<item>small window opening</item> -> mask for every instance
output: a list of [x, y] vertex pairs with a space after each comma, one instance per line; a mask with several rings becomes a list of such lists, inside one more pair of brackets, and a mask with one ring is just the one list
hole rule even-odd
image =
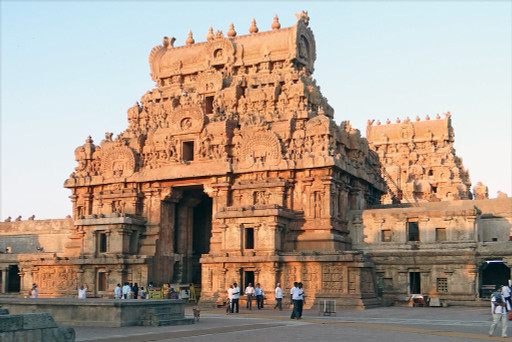
[[193, 161], [194, 159], [194, 142], [192, 141], [188, 141], [190, 142], [183, 142], [183, 149], [182, 160], [185, 161]]
[[418, 222], [407, 222], [408, 237], [408, 241], [420, 241], [419, 229]]
[[106, 272], [100, 271], [102, 272], [98, 272], [98, 291], [106, 291], [107, 289], [107, 276]]
[[444, 228], [436, 228], [436, 242], [442, 242], [446, 241], [446, 229]]
[[446, 278], [437, 278], [437, 292], [440, 293], [444, 293], [448, 292], [448, 279]]
[[381, 241], [384, 242], [390, 242], [392, 241], [392, 237], [391, 230], [382, 230], [381, 233]]
[[245, 231], [245, 249], [254, 249], [254, 228], [246, 228]]
[[100, 253], [104, 253], [107, 252], [107, 234], [105, 233], [100, 233], [99, 236], [99, 251]]
[[213, 114], [213, 103], [214, 97], [212, 96], [207, 96], [205, 100], [205, 110], [206, 114]]

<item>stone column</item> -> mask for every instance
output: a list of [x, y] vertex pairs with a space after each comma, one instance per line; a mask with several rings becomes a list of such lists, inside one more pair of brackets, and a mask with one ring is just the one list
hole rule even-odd
[[8, 284], [9, 278], [9, 266], [6, 266], [1, 268], [2, 274], [2, 289], [1, 293], [7, 293]]

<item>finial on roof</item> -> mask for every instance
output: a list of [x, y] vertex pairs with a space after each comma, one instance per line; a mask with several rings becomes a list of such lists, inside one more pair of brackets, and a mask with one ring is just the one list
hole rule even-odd
[[401, 121], [398, 117], [396, 120], [396, 123], [400, 123]]
[[185, 42], [186, 42], [187, 45], [191, 45], [195, 43], [195, 39], [194, 41], [193, 36], [191, 29], [188, 34], [188, 36]]
[[250, 28], [249, 27], [249, 31], [251, 34], [258, 33], [259, 30], [257, 26], [256, 25], [256, 21], [253, 17]]
[[275, 14], [272, 25], [271, 26], [273, 30], [276, 30], [281, 28], [281, 24], [279, 23], [279, 19], [277, 14]]
[[230, 25], [229, 29], [227, 33], [227, 36], [231, 38], [235, 37], [237, 34], [234, 28], [234, 24], [232, 23], [230, 23]]
[[376, 125], [380, 126], [381, 124], [380, 120], [377, 120]]
[[420, 120], [419, 116], [416, 116], [415, 120], [417, 121], [421, 121]]
[[89, 144], [93, 143], [93, 140], [91, 136], [89, 135], [86, 140], [85, 142]]
[[439, 120], [441, 118], [439, 114], [438, 114], [435, 116], [437, 117], [435, 118]]
[[428, 114], [425, 119], [428, 121], [429, 119], [430, 121], [430, 117]]
[[386, 124], [390, 124], [391, 122], [388, 118], [386, 121]]
[[213, 29], [211, 25], [209, 28], [209, 30], [206, 36], [207, 41], [210, 41], [214, 39]]

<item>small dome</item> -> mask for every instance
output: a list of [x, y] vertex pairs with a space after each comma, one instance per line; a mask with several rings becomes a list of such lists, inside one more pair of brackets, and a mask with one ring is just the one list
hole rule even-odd
[[234, 24], [232, 23], [231, 22], [229, 29], [227, 33], [227, 36], [231, 38], [235, 37], [237, 34], [234, 28]]
[[251, 34], [258, 33], [259, 30], [257, 26], [256, 25], [256, 20], [254, 19], [252, 19], [251, 26], [249, 29], [249, 31]]
[[273, 24], [272, 22], [271, 28], [274, 30], [280, 29], [281, 28], [281, 24], [279, 23], [279, 19], [277, 15], [277, 13], [274, 17]]
[[186, 42], [187, 45], [191, 45], [195, 43], [195, 40], [193, 38], [192, 31], [189, 31], [188, 36], [185, 42]]

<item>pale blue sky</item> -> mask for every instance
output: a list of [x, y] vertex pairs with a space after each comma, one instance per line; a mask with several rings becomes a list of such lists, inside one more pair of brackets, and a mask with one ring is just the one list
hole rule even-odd
[[70, 191], [63, 188], [63, 183], [76, 166], [73, 152], [90, 134], [96, 143], [103, 139], [105, 131], [119, 133], [127, 127], [126, 110], [154, 85], [149, 76], [148, 56], [152, 47], [161, 43], [163, 35], [177, 37], [176, 46], [183, 46], [189, 30], [193, 31], [196, 42], [204, 41], [209, 26], [226, 32], [232, 21], [239, 35], [247, 34], [253, 17], [261, 31], [269, 30], [274, 14], [278, 14], [283, 28], [296, 23], [294, 14], [307, 9], [316, 41], [317, 57], [314, 76], [335, 112], [336, 123], [348, 120], [365, 135], [367, 120], [405, 119], [451, 111], [455, 134], [457, 154], [462, 157], [474, 185], [479, 181], [489, 186], [491, 198], [500, 190], [512, 196], [512, 142], [511, 57], [512, 7], [510, 1], [390, 1], [240, 2], [88, 1], [2, 1], [1, 6], [1, 195], [0, 218], [36, 215], [36, 219], [59, 218], [71, 213]]

